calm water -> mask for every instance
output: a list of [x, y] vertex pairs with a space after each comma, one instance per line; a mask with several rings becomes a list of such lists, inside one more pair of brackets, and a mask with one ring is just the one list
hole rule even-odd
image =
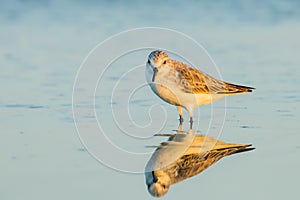
[[[255, 151], [226, 158], [196, 177], [175, 185], [164, 199], [181, 199], [187, 197], [209, 199], [241, 199], [292, 199], [298, 196], [298, 189], [300, 161], [299, 108], [300, 104], [299, 83], [300, 20], [299, 1], [273, 1], [262, 3], [258, 1], [233, 1], [209, 3], [205, 2], [195, 2], [187, 5], [180, 1], [170, 4], [152, 1], [144, 3], [138, 2], [127, 4], [118, 1], [97, 3], [91, 0], [85, 3], [66, 1], [46, 1], [38, 3], [31, 1], [1, 1], [0, 16], [1, 31], [0, 36], [0, 84], [1, 92], [0, 105], [1, 109], [0, 122], [1, 137], [0, 144], [1, 169], [0, 176], [0, 199], [98, 199], [111, 198], [149, 199], [143, 174], [122, 173], [101, 164], [90, 155], [80, 141], [75, 128], [72, 112], [72, 94], [75, 77], [80, 65], [89, 52], [99, 43], [112, 35], [131, 28], [154, 26], [169, 28], [185, 33], [203, 45], [218, 66], [224, 80], [256, 87], [255, 93], [228, 98], [226, 106], [226, 121], [220, 139], [230, 143], [250, 143], [257, 147]], [[124, 118], [123, 125], [130, 124], [147, 125], [149, 120], [145, 114], [153, 104], [160, 105], [165, 109], [167, 120], [162, 132], [170, 133], [177, 128], [177, 112], [175, 108], [166, 104], [153, 95], [148, 87], [142, 87], [129, 103], [133, 120]], [[134, 152], [152, 152], [146, 145], [158, 145], [158, 140], [134, 139], [139, 132], [133, 132], [133, 136], [125, 136], [110, 117], [103, 117], [107, 130], [111, 131], [110, 139], [123, 149]], [[96, 109], [98, 113], [109, 111], [112, 104], [117, 108], [128, 101], [121, 96], [115, 96], [116, 102], [110, 102], [109, 98], [98, 92], [96, 96]], [[201, 114], [195, 117], [200, 123], [201, 130], [205, 131], [210, 119], [210, 106], [199, 108]], [[120, 79], [121, 69], [113, 66], [106, 74], [107, 82], [114, 83]], [[135, 64], [130, 56], [124, 62], [136, 66], [145, 61], [147, 52], [137, 52], [139, 61]], [[157, 130], [151, 128], [137, 136], [146, 138]], [[141, 67], [135, 72], [142, 74], [136, 78], [143, 81], [144, 75]], [[127, 78], [128, 86], [135, 86], [134, 79]], [[158, 118], [154, 118], [152, 123], [157, 124], [162, 121]], [[126, 88], [120, 87], [120, 92], [126, 95]], [[136, 130], [129, 125], [127, 130]]]

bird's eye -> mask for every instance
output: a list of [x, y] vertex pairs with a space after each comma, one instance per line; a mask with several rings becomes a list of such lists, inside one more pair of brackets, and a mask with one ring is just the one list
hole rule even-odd
[[150, 64], [150, 60], [148, 60], [147, 63]]
[[166, 64], [166, 60], [162, 63], [165, 64]]
[[161, 186], [165, 189], [166, 189], [166, 185], [164, 184]]

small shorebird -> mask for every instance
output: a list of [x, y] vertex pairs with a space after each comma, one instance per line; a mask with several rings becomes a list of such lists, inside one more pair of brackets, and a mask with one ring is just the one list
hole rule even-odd
[[[165, 195], [168, 191], [171, 185], [182, 181], [197, 175], [224, 157], [242, 152], [250, 151], [254, 149], [250, 144], [232, 144], [226, 143], [220, 140], [217, 140], [211, 137], [193, 134], [192, 129], [189, 132], [180, 134], [169, 134], [169, 140], [159, 145], [152, 155], [146, 166], [145, 173], [146, 184], [149, 192], [152, 196], [159, 197]], [[165, 137], [165, 134], [160, 135]]]
[[252, 92], [252, 90], [256, 88], [238, 85], [218, 80], [207, 74], [202, 72], [197, 69], [178, 61], [170, 59], [167, 53], [159, 50], [157, 50], [150, 53], [146, 66], [146, 71], [145, 73], [147, 81], [154, 93], [166, 102], [176, 106], [178, 110], [180, 123], [183, 123], [182, 108], [184, 108], [189, 112], [191, 127], [192, 125], [193, 110], [201, 105], [209, 104], [223, 97], [243, 93]]

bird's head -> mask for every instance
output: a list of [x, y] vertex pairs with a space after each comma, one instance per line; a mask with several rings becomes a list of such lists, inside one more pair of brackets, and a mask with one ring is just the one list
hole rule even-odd
[[155, 197], [160, 197], [166, 194], [168, 191], [171, 183], [169, 175], [165, 173], [162, 171], [152, 171], [150, 176], [150, 171], [149, 174], [146, 178], [147, 178], [146, 182], [147, 184], [148, 190], [151, 195]]
[[168, 63], [169, 59], [169, 57], [167, 53], [163, 51], [158, 50], [154, 50], [156, 51], [153, 51], [149, 54], [147, 64], [151, 65], [153, 68], [157, 68], [158, 71], [161, 67], [162, 67]]
[[169, 61], [169, 57], [168, 54], [162, 51], [158, 50], [154, 51], [153, 51], [149, 54], [146, 66], [151, 69], [153, 70], [153, 75], [152, 82], [154, 82], [155, 77], [156, 73], [162, 69], [163, 67], [167, 65]]

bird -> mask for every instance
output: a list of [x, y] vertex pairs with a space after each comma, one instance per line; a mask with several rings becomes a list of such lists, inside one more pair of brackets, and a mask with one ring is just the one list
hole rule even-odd
[[151, 157], [146, 166], [145, 173], [146, 185], [150, 194], [155, 197], [160, 197], [166, 194], [169, 190], [171, 185], [180, 182], [196, 175], [208, 168], [222, 158], [234, 154], [254, 150], [251, 144], [232, 144], [226, 143], [220, 140], [217, 140], [209, 136], [198, 135], [191, 132], [183, 133], [179, 134], [170, 134], [169, 140], [167, 142], [163, 142], [154, 152]]
[[251, 92], [256, 88], [239, 85], [219, 80], [199, 70], [179, 61], [170, 59], [168, 54], [161, 50], [154, 50], [149, 55], [146, 64], [145, 76], [148, 84], [154, 93], [163, 100], [168, 103], [176, 106], [178, 111], [180, 124], [183, 122], [183, 114], [182, 107], [189, 112], [190, 124], [192, 127], [193, 119], [193, 111], [199, 106], [209, 104], [226, 96], [228, 96]]

